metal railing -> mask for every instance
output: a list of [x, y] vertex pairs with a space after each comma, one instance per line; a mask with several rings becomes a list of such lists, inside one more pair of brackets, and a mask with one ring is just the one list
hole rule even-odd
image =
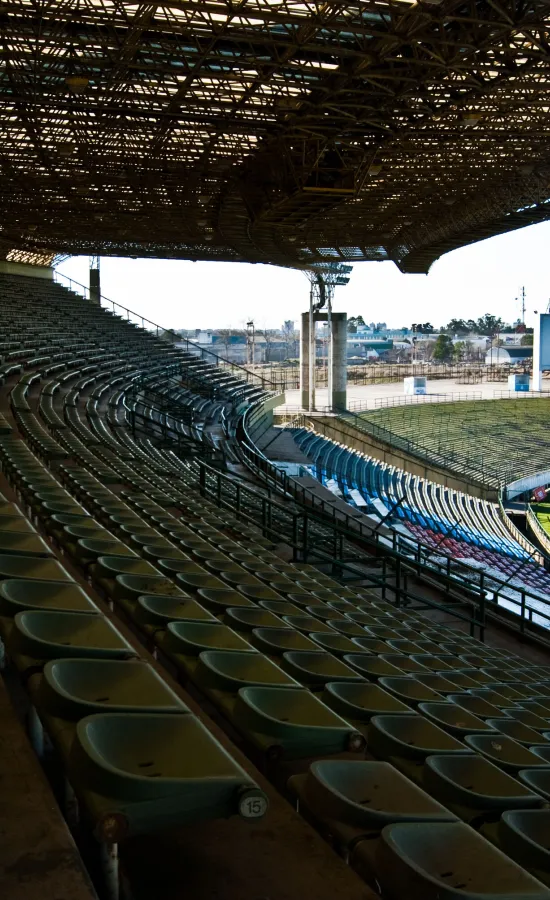
[[507, 514], [502, 501], [502, 492], [499, 492], [498, 503], [498, 509], [501, 520], [511, 535], [518, 544], [530, 554], [533, 554], [533, 558], [541, 565], [544, 565], [545, 561], [543, 554], [537, 551], [537, 549], [516, 526]]
[[531, 507], [530, 505], [527, 509], [526, 518], [529, 527], [540, 544], [548, 555], [550, 558], [550, 535], [545, 531]]
[[[523, 634], [529, 634], [540, 642], [550, 645], [550, 604], [537, 593], [521, 585], [509, 585], [510, 577], [505, 579], [481, 570], [478, 574], [466, 564], [449, 556], [442, 562], [441, 554], [412, 535], [406, 538], [394, 531], [389, 536], [374, 531], [372, 526], [363, 525], [358, 516], [349, 514], [327, 502], [283, 471], [279, 469], [255, 446], [249, 435], [249, 423], [263, 414], [261, 401], [246, 412], [241, 419], [238, 436], [243, 459], [270, 489], [293, 499], [298, 505], [307, 510], [313, 521], [330, 526], [339, 538], [361, 543], [373, 556], [386, 558], [402, 572], [408, 572], [421, 579], [435, 581], [444, 592], [473, 605], [476, 619], [483, 634], [487, 615], [504, 621]], [[518, 560], [518, 573], [526, 562]]]
[[[230, 374], [249, 383], [256, 384], [270, 391], [275, 389], [269, 379], [238, 364], [227, 360], [213, 352], [204, 348], [192, 341], [179, 335], [172, 329], [168, 329], [108, 298], [101, 294], [99, 298], [102, 307], [130, 323], [136, 325], [173, 345], [177, 343], [180, 347], [210, 363], [224, 369]], [[90, 291], [88, 287], [54, 270], [54, 281], [90, 301]]]
[[426, 461], [464, 476], [474, 483], [495, 488], [502, 487], [511, 479], [513, 473], [510, 467], [497, 470], [492, 467], [486, 466], [483, 459], [476, 463], [476, 472], [473, 466], [465, 464], [463, 457], [452, 451], [442, 452], [440, 447], [436, 448], [427, 448], [416, 442], [395, 433], [371, 420], [359, 416], [351, 410], [344, 414], [340, 414], [339, 419], [344, 422], [350, 421], [354, 427], [374, 438], [394, 448], [400, 449], [426, 463]]
[[[429, 403], [451, 403], [458, 402], [475, 401], [483, 399], [482, 392], [460, 392], [458, 393], [445, 393], [441, 394], [437, 393], [431, 394], [431, 393], [416, 395], [401, 395], [390, 397], [384, 397], [375, 399], [375, 408], [388, 407]], [[358, 407], [353, 404], [357, 401], [349, 401], [348, 408], [354, 412]], [[360, 403], [365, 401], [358, 401]]]

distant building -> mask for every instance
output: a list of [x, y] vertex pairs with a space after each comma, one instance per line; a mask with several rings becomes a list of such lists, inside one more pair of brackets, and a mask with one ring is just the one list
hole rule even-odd
[[533, 348], [530, 346], [518, 346], [510, 345], [505, 347], [494, 347], [486, 351], [485, 361], [485, 365], [507, 365], [520, 364], [526, 362], [531, 362], [533, 354]]

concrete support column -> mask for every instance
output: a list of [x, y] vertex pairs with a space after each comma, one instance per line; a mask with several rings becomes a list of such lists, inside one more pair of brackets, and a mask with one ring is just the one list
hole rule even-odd
[[309, 409], [309, 366], [310, 338], [309, 329], [310, 325], [309, 318], [309, 312], [301, 314], [300, 352], [300, 400], [302, 409]]
[[332, 373], [332, 396], [329, 396], [329, 404], [332, 410], [345, 409], [347, 404], [347, 313], [333, 313], [331, 325]]
[[100, 272], [99, 268], [89, 268], [89, 285], [90, 301], [100, 306], [100, 297], [101, 293], [100, 286]]

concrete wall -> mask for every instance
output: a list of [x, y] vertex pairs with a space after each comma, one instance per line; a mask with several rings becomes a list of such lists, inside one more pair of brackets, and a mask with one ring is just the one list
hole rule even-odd
[[371, 436], [340, 419], [327, 417], [310, 417], [309, 422], [319, 433], [382, 461], [400, 468], [407, 472], [450, 488], [468, 493], [476, 497], [495, 502], [499, 498], [496, 490], [469, 481], [404, 452]]
[[0, 274], [22, 276], [40, 278], [49, 280], [53, 279], [53, 268], [46, 266], [40, 266], [8, 261], [4, 260], [0, 260]]

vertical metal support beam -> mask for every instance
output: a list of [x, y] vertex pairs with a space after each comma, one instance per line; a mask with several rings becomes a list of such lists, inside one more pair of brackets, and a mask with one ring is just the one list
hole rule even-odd
[[90, 301], [95, 304], [100, 305], [101, 300], [100, 271], [99, 256], [94, 256], [90, 257], [89, 280], [89, 291]]
[[333, 411], [346, 409], [347, 402], [347, 313], [332, 313], [331, 332], [331, 349], [329, 371], [329, 405]]
[[309, 362], [309, 345], [310, 313], [306, 312], [301, 315], [300, 352], [300, 401], [302, 409], [307, 409], [309, 402], [309, 379], [310, 375]]
[[309, 353], [308, 357], [309, 363], [309, 389], [308, 408], [310, 412], [315, 411], [315, 393], [316, 371], [316, 340], [314, 306], [314, 293], [312, 284], [310, 292], [309, 329]]

